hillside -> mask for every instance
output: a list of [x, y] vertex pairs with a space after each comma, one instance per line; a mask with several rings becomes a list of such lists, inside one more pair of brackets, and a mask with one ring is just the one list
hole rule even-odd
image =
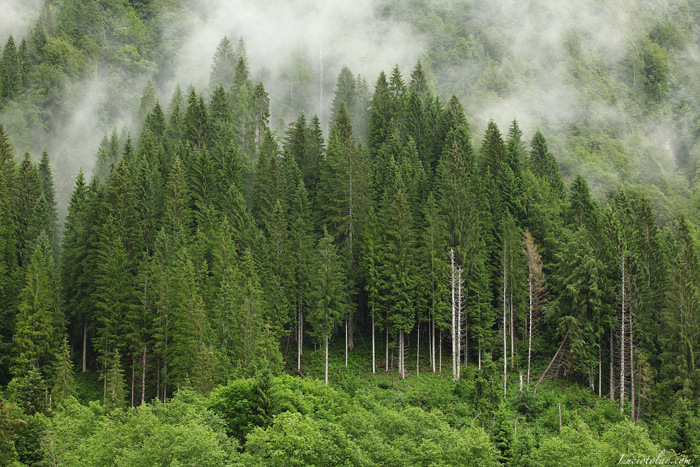
[[584, 2], [573, 7], [554, 2], [363, 2], [352, 8], [309, 1], [210, 2], [49, 0], [26, 8], [13, 4], [0, 29], [25, 34], [6, 38], [0, 63], [0, 457], [8, 465], [157, 465], [457, 465], [469, 458], [476, 465], [604, 465], [656, 455], [684, 463], [699, 458], [700, 290], [697, 173], [699, 31], [694, 3]]

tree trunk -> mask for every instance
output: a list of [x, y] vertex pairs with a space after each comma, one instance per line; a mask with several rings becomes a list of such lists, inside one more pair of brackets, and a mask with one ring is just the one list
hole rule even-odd
[[622, 306], [621, 310], [622, 314], [621, 321], [621, 330], [620, 334], [621, 338], [620, 347], [621, 354], [620, 371], [620, 411], [624, 413], [625, 391], [625, 353], [626, 349], [625, 345], [626, 323], [626, 304], [625, 300], [626, 298], [625, 294], [626, 290], [625, 271], [625, 256], [623, 251], [622, 260]]
[[458, 330], [457, 335], [457, 379], [461, 378], [461, 363], [460, 359], [461, 355], [462, 325], [462, 298], [461, 285], [462, 281], [461, 276], [462, 269], [460, 265], [457, 268], [457, 314], [458, 312], [457, 321]]
[[561, 351], [568, 337], [571, 328], [569, 327], [565, 336], [563, 340], [553, 358], [550, 362], [548, 366], [535, 385], [533, 390], [533, 394], [536, 393], [537, 388], [544, 378]]
[[632, 314], [630, 310], [629, 317], [629, 343], [630, 365], [630, 390], [631, 412], [631, 418], [633, 421], [636, 419], [635, 406], [635, 383], [634, 378], [635, 374], [634, 369], [634, 358], [633, 329]]
[[146, 356], [147, 348], [145, 343], [143, 348], [142, 363], [142, 378], [141, 404], [142, 406], [145, 402], [146, 380], [147, 354]]
[[388, 373], [389, 371], [389, 333], [388, 324], [386, 327], [386, 332], [385, 347], [386, 351], [385, 358], [385, 368], [386, 366], [385, 372]]
[[611, 326], [610, 331], [610, 384], [609, 382], [610, 388], [610, 400], [613, 401], [615, 400], [614, 391], [615, 388], [614, 383], [614, 360], [613, 333], [613, 329]]
[[376, 374], [376, 360], [375, 337], [375, 312], [374, 305], [373, 303], [372, 316], [372, 370], [373, 374]]
[[602, 398], [602, 334], [599, 338], [599, 358], [598, 371], [599, 369], [598, 376], [598, 394], [599, 398]]
[[345, 363], [346, 369], [348, 366], [348, 331], [349, 319], [346, 319], [345, 328]]
[[297, 370], [300, 371], [301, 369], [302, 341], [303, 331], [302, 325], [303, 327], [303, 317], [301, 308], [299, 305], [298, 310], [297, 336]]
[[530, 375], [531, 362], [532, 340], [532, 331], [533, 309], [533, 293], [532, 274], [529, 274], [528, 280], [529, 298], [529, 311], [528, 334], [528, 348], [527, 371], [527, 390], [529, 393]]
[[457, 325], [455, 287], [455, 276], [454, 255], [454, 251], [450, 249], [451, 265], [451, 291], [452, 313], [452, 359], [453, 381], [457, 381], [457, 367], [456, 365], [458, 360], [456, 335]]
[[328, 355], [329, 357], [328, 350], [328, 337], [326, 334], [325, 339], [325, 372], [324, 370], [325, 378], [325, 384], [327, 387], [328, 383]]
[[504, 351], [503, 356], [503, 395], [504, 399], [506, 398], [507, 388], [507, 320], [506, 322], [507, 314], [506, 289], [507, 283], [507, 276], [505, 264], [505, 250], [504, 248], [503, 285], [503, 347]]
[[433, 373], [436, 373], [436, 353], [435, 342], [436, 338], [435, 333], [435, 321], [433, 316], [431, 323], [431, 337], [432, 359], [432, 369]]
[[418, 379], [419, 375], [419, 364], [420, 344], [420, 320], [418, 320], [417, 327], [417, 346], [416, 367], [416, 376]]
[[136, 359], [132, 358], [132, 367], [131, 388], [131, 406], [133, 409], [134, 405], [134, 401], [135, 383], [135, 360]]
[[399, 333], [399, 365], [402, 379], [405, 379], [405, 349], [404, 336], [404, 332], [402, 329]]
[[86, 373], [86, 363], [87, 343], [87, 325], [88, 327], [87, 318], [87, 312], [85, 315], [83, 331], [82, 355], [82, 373]]

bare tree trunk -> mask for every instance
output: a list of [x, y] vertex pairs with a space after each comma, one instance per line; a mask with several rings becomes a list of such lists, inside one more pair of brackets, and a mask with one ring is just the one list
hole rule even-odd
[[503, 285], [503, 350], [504, 348], [503, 357], [503, 395], [504, 399], [506, 398], [507, 386], [507, 361], [508, 357], [507, 352], [507, 331], [506, 320], [507, 310], [506, 293], [507, 279], [505, 263], [505, 250], [504, 248]]
[[419, 375], [419, 364], [420, 344], [420, 320], [418, 320], [417, 327], [417, 345], [416, 366], [416, 376], [418, 379]]
[[457, 314], [458, 312], [457, 321], [458, 330], [457, 335], [457, 379], [461, 378], [461, 363], [460, 359], [461, 355], [462, 316], [462, 296], [461, 285], [462, 281], [461, 276], [462, 269], [460, 265], [457, 268]]
[[457, 366], [456, 362], [458, 361], [456, 332], [457, 328], [455, 286], [455, 274], [454, 255], [454, 251], [450, 249], [451, 265], [451, 290], [452, 312], [452, 358], [453, 380], [457, 382]]
[[[328, 350], [328, 337], [326, 334], [325, 339], [325, 384], [327, 387], [328, 383], [328, 355], [329, 357]], [[327, 320], [327, 315], [326, 318]]]
[[602, 399], [602, 334], [599, 338], [599, 349], [598, 380], [598, 397]]
[[399, 346], [400, 350], [399, 361], [400, 370], [402, 379], [405, 379], [405, 351], [404, 332], [402, 329], [399, 333]]
[[620, 334], [621, 338], [620, 347], [621, 354], [620, 371], [620, 411], [624, 413], [625, 391], [625, 340], [626, 328], [625, 324], [626, 318], [626, 304], [625, 300], [626, 298], [625, 294], [626, 290], [625, 271], [625, 256], [623, 251], [622, 260], [622, 306], [621, 310], [622, 314], [621, 321], [621, 330]]
[[87, 342], [87, 312], [85, 315], [83, 331], [82, 355], [82, 373], [86, 373], [86, 364]]
[[610, 384], [610, 400], [613, 401], [615, 400], [614, 389], [615, 389], [614, 380], [614, 358], [613, 335], [613, 330], [611, 326], [610, 331]]
[[346, 369], [348, 366], [348, 329], [349, 319], [346, 319], [345, 328], [345, 363]]
[[632, 314], [630, 309], [629, 318], [629, 334], [630, 332], [629, 341], [630, 367], [630, 384], [631, 418], [633, 421], [636, 419], [635, 406], [635, 387], [634, 374], [635, 376], [634, 367], [634, 352], [633, 333], [633, 329]]
[[514, 347], [514, 323], [513, 294], [512, 285], [511, 283], [510, 298], [509, 306], [510, 320], [510, 330], [511, 352], [511, 369], [515, 368], [514, 367], [514, 354], [515, 356]]
[[548, 366], [535, 385], [532, 393], [536, 393], [537, 388], [540, 384], [544, 378], [561, 351], [568, 337], [571, 328], [569, 328], [563, 340], [554, 356], [550, 362]]
[[145, 343], [143, 348], [142, 363], [142, 378], [141, 385], [142, 383], [141, 392], [141, 404], [142, 406], [145, 402], [146, 380], [147, 355], [146, 357], [147, 348]]
[[388, 326], [387, 324], [386, 330], [385, 349], [386, 349], [385, 362], [386, 371], [388, 374], [389, 370], [389, 331]]
[[136, 359], [132, 358], [132, 367], [131, 388], [131, 406], [133, 409], [134, 405], [134, 401], [135, 383], [135, 360]]
[[302, 343], [303, 335], [303, 316], [302, 311], [300, 305], [298, 308], [297, 339], [297, 370], [300, 371], [301, 369], [301, 360], [303, 341]]
[[531, 361], [532, 339], [532, 331], [533, 309], [533, 293], [532, 274], [529, 274], [528, 280], [529, 304], [529, 312], [528, 335], [528, 349], [527, 372], [527, 390], [529, 393], [530, 375]]
[[373, 374], [376, 374], [376, 360], [375, 337], [375, 312], [374, 305], [373, 303], [372, 316], [372, 370]]

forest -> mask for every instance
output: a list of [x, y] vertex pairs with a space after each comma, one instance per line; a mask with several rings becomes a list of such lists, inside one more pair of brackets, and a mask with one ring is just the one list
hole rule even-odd
[[[19, 7], [24, 14], [0, 21], [0, 130], [0, 466], [582, 466], [628, 464], [690, 465], [700, 461], [700, 87], [700, 2], [683, 0], [606, 3], [591, 0], [572, 7], [550, 0], [524, 2], [498, 1], [366, 0], [354, 12], [312, 0], [235, 2], [172, 0], [45, 0]], [[297, 40], [291, 16], [309, 36]]]

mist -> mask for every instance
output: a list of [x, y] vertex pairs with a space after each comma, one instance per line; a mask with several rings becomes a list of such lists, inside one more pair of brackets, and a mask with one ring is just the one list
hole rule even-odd
[[[212, 58], [221, 39], [225, 36], [233, 43], [244, 40], [252, 83], [262, 82], [271, 97], [271, 125], [279, 136], [302, 109], [308, 115], [319, 114], [326, 131], [337, 77], [343, 65], [365, 78], [372, 93], [378, 73], [398, 65], [406, 82], [418, 59], [422, 59], [432, 87], [444, 102], [455, 93], [463, 103], [475, 144], [478, 148], [488, 121], [493, 118], [504, 135], [516, 118], [527, 142], [538, 128], [544, 132], [566, 176], [586, 175], [597, 197], [627, 181], [659, 184], [662, 177], [673, 177], [678, 164], [680, 136], [663, 109], [649, 112], [635, 108], [629, 96], [638, 91], [627, 86], [619, 75], [632, 65], [633, 49], [656, 14], [670, 14], [662, 5], [635, 0], [563, 2], [554, 0], [447, 2], [427, 0], [408, 3], [385, 0], [362, 0], [355, 2], [309, 0], [215, 1], [187, 3], [175, 14], [160, 17], [160, 37], [177, 40], [176, 58], [131, 78], [127, 85], [119, 84], [118, 75], [106, 75], [97, 70], [93, 77], [67, 87], [71, 107], [55, 128], [46, 129], [43, 135], [31, 134], [18, 114], [7, 108], [1, 116], [19, 152], [28, 149], [36, 156], [45, 145], [62, 175], [71, 179], [63, 185], [62, 199], [64, 207], [75, 175], [81, 166], [89, 178], [101, 138], [115, 128], [122, 134], [137, 134], [139, 97], [148, 78], [154, 79], [160, 101], [165, 108], [177, 83], [184, 91], [191, 85], [208, 96]], [[0, 34], [24, 35], [38, 15], [39, 2], [10, 1], [0, 22]], [[681, 53], [683, 63], [698, 67], [700, 54], [697, 44], [691, 41]], [[295, 89], [291, 72], [297, 66], [309, 75], [303, 89]], [[667, 103], [693, 92], [679, 85], [670, 90]], [[601, 155], [601, 161], [589, 162], [579, 157], [583, 148]], [[458, 44], [437, 43], [442, 37], [457, 38]], [[589, 134], [602, 134], [601, 141], [588, 142]], [[443, 57], [439, 68], [432, 64], [441, 53]], [[694, 146], [685, 152], [700, 154]]]

